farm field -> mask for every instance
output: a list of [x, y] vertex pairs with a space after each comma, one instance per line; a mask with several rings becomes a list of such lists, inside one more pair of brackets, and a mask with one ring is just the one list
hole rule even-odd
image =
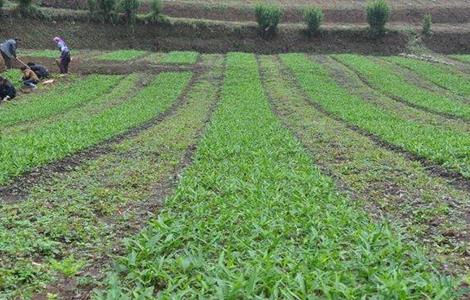
[[[245, 298], [304, 299], [312, 296], [335, 299], [381, 298], [386, 299], [457, 299], [468, 296], [470, 281], [470, 257], [468, 251], [470, 236], [470, 79], [467, 56], [449, 56], [441, 63], [403, 56], [365, 56], [353, 54], [320, 55], [299, 53], [268, 55], [242, 53], [202, 54], [193, 51], [153, 52], [130, 50], [107, 51], [74, 50], [73, 75], [54, 78], [54, 83], [0, 105], [0, 299], [112, 299], [197, 298], [206, 299]], [[19, 55], [43, 63], [53, 71], [56, 52], [27, 50]], [[13, 80], [21, 75], [10, 70], [6, 75]]]

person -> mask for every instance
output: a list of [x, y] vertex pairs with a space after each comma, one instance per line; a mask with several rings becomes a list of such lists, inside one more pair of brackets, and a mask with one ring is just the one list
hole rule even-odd
[[7, 101], [15, 98], [16, 96], [16, 90], [9, 80], [0, 76], [0, 101]]
[[39, 82], [39, 79], [37, 75], [31, 69], [26, 67], [27, 66], [23, 66], [21, 69], [23, 73], [23, 77], [22, 78], [24, 86], [34, 89], [36, 88], [36, 84], [40, 83]]
[[0, 44], [0, 52], [2, 56], [5, 63], [6, 69], [11, 69], [12, 67], [12, 60], [17, 58], [16, 53], [17, 49], [18, 41], [21, 41], [17, 38], [13, 38], [15, 39], [10, 39], [5, 41], [4, 43]]
[[70, 50], [63, 39], [59, 37], [54, 37], [53, 41], [54, 41], [60, 50], [61, 54], [60, 59], [56, 61], [59, 67], [61, 75], [62, 74], [67, 74], [68, 72], [68, 68], [71, 61], [71, 57]]
[[43, 79], [48, 78], [50, 74], [49, 73], [48, 69], [44, 66], [39, 64], [36, 64], [32, 62], [28, 62], [27, 64], [30, 69], [37, 75], [39, 79]]

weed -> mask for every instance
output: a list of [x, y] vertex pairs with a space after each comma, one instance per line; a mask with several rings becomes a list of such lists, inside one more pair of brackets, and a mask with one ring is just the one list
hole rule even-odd
[[68, 277], [74, 277], [85, 265], [85, 261], [81, 260], [76, 260], [73, 255], [70, 256], [60, 261], [54, 260], [56, 259], [51, 259], [50, 264], [52, 269], [61, 273], [65, 276]]

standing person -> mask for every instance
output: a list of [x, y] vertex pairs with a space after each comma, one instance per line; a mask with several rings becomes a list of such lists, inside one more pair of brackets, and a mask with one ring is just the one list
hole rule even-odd
[[16, 55], [17, 45], [18, 41], [21, 41], [17, 38], [13, 38], [15, 39], [10, 39], [5, 41], [4, 43], [0, 44], [0, 52], [2, 56], [5, 63], [5, 65], [7, 69], [11, 69], [12, 67], [12, 59], [16, 59]]
[[12, 99], [16, 97], [16, 90], [9, 80], [0, 76], [0, 101], [7, 101]]
[[34, 89], [36, 89], [36, 84], [40, 83], [39, 82], [39, 79], [37, 75], [31, 69], [24, 66], [20, 69], [23, 71], [23, 76], [22, 78], [24, 86]]
[[60, 59], [56, 61], [60, 69], [60, 73], [63, 74], [67, 74], [68, 72], [68, 67], [71, 60], [70, 50], [63, 39], [59, 37], [55, 37], [53, 40], [56, 44], [60, 50], [61, 54]]

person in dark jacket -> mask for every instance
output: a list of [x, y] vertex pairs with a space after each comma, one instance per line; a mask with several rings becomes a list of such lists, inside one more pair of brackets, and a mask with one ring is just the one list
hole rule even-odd
[[16, 90], [9, 80], [0, 76], [0, 101], [5, 101], [10, 100], [16, 97]]
[[12, 67], [12, 59], [16, 59], [17, 55], [16, 52], [19, 39], [15, 38], [16, 39], [10, 39], [1, 44], [0, 45], [0, 53], [3, 58], [5, 65], [7, 69], [11, 69]]
[[48, 69], [44, 66], [39, 64], [31, 63], [33, 62], [28, 62], [27, 64], [32, 71], [35, 72], [39, 79], [43, 79], [48, 78], [50, 74], [49, 73]]
[[60, 50], [60, 59], [56, 61], [59, 67], [61, 75], [62, 74], [67, 74], [68, 72], [68, 68], [71, 61], [71, 57], [70, 50], [63, 39], [59, 37], [55, 37], [53, 40], [56, 44], [57, 46]]

